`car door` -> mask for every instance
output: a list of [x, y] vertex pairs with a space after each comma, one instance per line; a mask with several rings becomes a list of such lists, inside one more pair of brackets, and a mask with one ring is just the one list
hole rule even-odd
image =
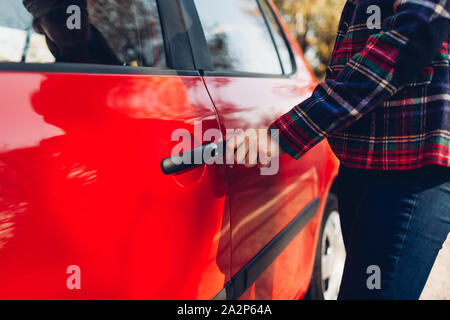
[[[312, 271], [316, 239], [321, 218], [320, 214], [325, 200], [323, 180], [329, 147], [325, 141], [310, 151], [297, 162], [286, 155], [281, 157], [278, 167], [273, 174], [263, 175], [259, 168], [246, 169], [242, 164], [227, 168], [231, 214], [232, 280], [225, 290], [228, 297], [247, 299], [290, 299], [302, 297], [307, 290]], [[204, 82], [218, 111], [223, 130], [229, 130], [266, 128], [278, 117], [309, 96], [315, 84], [315, 80], [305, 63], [300, 50], [291, 37], [286, 35], [272, 4], [264, 0], [194, 0], [204, 35], [205, 51], [210, 53], [210, 58], [203, 58]], [[204, 44], [199, 40], [199, 46]]]
[[[0, 299], [211, 299], [230, 281], [229, 210], [226, 202], [224, 167], [201, 165], [175, 175], [165, 175], [160, 168], [161, 160], [171, 155], [182, 132], [184, 139], [200, 141], [202, 131], [195, 128], [220, 129], [216, 112], [199, 73], [195, 71], [189, 40], [181, 12], [176, 1], [135, 0], [126, 3], [116, 0], [89, 0], [88, 16], [82, 15], [82, 28], [88, 26], [90, 31], [81, 30], [72, 40], [82, 45], [83, 36], [90, 39], [87, 48], [73, 47], [71, 52], [64, 51], [63, 37], [52, 30], [73, 36], [62, 24], [70, 15], [56, 11], [33, 23], [33, 18], [17, 0], [2, 0], [0, 6]], [[41, 24], [40, 34], [31, 27], [36, 22]]]

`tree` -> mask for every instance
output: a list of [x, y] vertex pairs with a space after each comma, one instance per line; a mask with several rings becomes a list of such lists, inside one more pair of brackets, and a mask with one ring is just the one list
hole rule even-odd
[[334, 44], [341, 12], [345, 4], [345, 0], [273, 0], [285, 20], [298, 41], [304, 52], [307, 59], [319, 79], [324, 77], [329, 60]]

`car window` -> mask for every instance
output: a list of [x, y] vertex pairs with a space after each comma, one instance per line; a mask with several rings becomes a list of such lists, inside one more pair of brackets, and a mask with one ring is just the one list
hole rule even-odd
[[202, 24], [210, 52], [212, 57], [214, 69], [218, 71], [232, 71], [271, 74], [279, 75], [282, 74], [282, 70], [275, 46], [272, 40], [268, 27], [260, 10], [256, 0], [194, 0], [196, 5], [200, 20]]
[[285, 74], [289, 74], [293, 73], [294, 69], [292, 63], [290, 51], [282, 30], [272, 10], [268, 4], [267, 0], [260, 0], [261, 6], [264, 13], [268, 21], [275, 42], [277, 46], [278, 51], [284, 70]]
[[61, 1], [27, 0], [22, 1], [14, 0], [0, 0], [0, 62], [47, 63], [56, 63], [60, 62], [134, 66], [166, 67], [163, 40], [156, 0], [133, 0], [125, 2], [118, 0], [83, 0]]

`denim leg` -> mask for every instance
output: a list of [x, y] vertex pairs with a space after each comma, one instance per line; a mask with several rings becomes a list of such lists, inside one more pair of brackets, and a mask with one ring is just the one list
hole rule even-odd
[[398, 261], [391, 279], [386, 285], [385, 292], [385, 298], [390, 299], [418, 299], [421, 294], [437, 256], [450, 231], [450, 182], [437, 185], [421, 191], [417, 198], [416, 203], [408, 230], [404, 237], [403, 245], [398, 256]]
[[361, 205], [364, 201], [365, 195], [366, 182], [361, 175], [352, 174], [352, 171], [345, 168], [341, 167], [337, 180], [337, 192], [340, 216], [341, 227], [344, 244], [348, 252], [348, 244], [356, 213]]
[[[449, 172], [440, 170], [438, 174], [433, 171], [425, 170], [399, 174], [381, 174], [367, 173], [360, 170], [343, 170], [340, 174], [339, 191], [343, 227], [343, 231], [347, 238], [347, 256], [339, 299], [415, 299], [419, 298], [437, 255], [450, 230], [450, 179], [444, 175]], [[373, 270], [367, 271], [370, 266], [379, 266], [381, 288], [370, 290], [367, 285], [368, 278], [373, 274]]]

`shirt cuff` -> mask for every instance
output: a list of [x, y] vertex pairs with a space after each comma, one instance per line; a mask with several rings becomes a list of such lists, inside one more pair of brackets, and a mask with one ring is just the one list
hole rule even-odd
[[319, 128], [317, 124], [313, 123], [306, 113], [301, 108], [307, 104], [309, 99], [295, 107], [290, 111], [279, 118], [272, 123], [269, 128], [272, 137], [277, 140], [281, 149], [283, 150], [293, 158], [298, 159], [322, 140], [326, 137], [326, 133]]

